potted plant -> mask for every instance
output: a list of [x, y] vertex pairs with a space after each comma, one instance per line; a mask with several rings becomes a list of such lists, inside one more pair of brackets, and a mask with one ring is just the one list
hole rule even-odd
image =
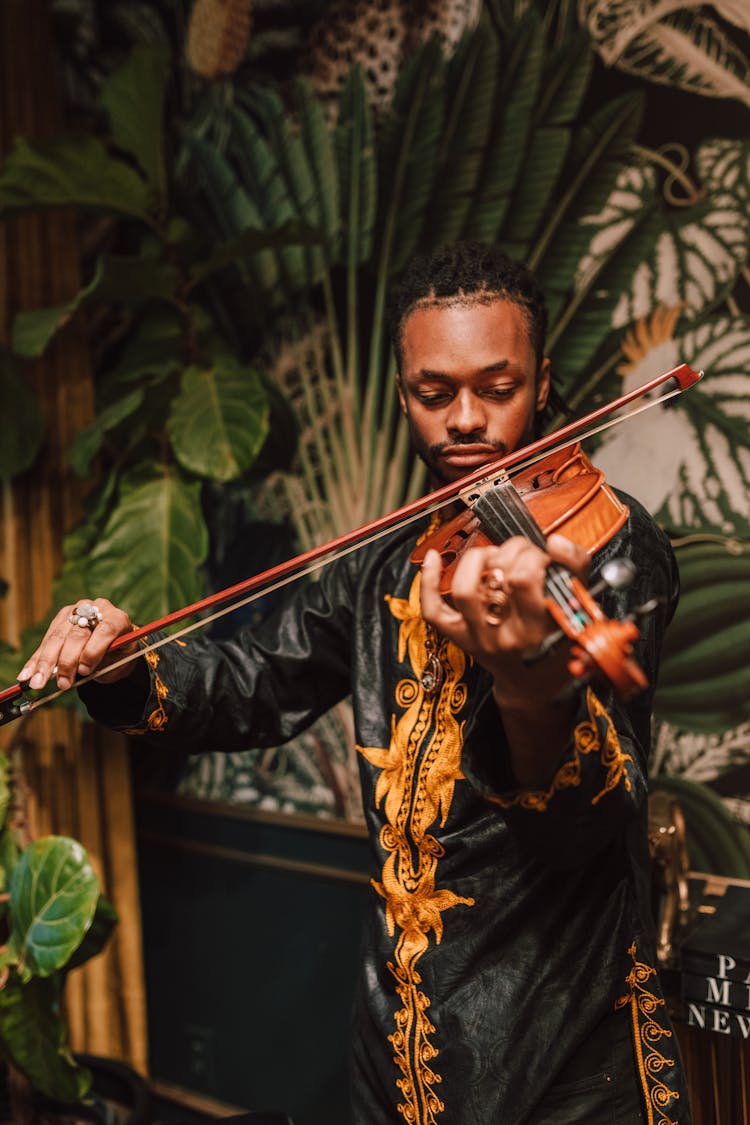
[[68, 973], [102, 950], [117, 920], [115, 910], [101, 892], [99, 881], [84, 848], [74, 839], [56, 835], [30, 840], [23, 807], [23, 781], [4, 754], [0, 754], [0, 923], [3, 933], [0, 949], [0, 1053], [6, 1065], [7, 1091], [11, 1119], [15, 1122], [34, 1121], [40, 1099], [71, 1106], [84, 1102], [93, 1084], [90, 1072], [76, 1061], [69, 1047], [63, 1004], [64, 988]]

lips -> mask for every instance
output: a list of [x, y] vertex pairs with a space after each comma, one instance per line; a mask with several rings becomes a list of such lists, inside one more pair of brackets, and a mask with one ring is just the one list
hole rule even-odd
[[478, 466], [498, 459], [503, 456], [503, 451], [491, 446], [483, 444], [466, 444], [462, 445], [452, 445], [443, 447], [440, 451], [439, 456], [442, 461], [455, 466], [468, 467]]

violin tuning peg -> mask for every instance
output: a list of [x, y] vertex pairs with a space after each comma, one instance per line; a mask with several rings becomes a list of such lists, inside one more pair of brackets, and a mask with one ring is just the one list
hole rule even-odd
[[630, 559], [623, 557], [610, 559], [603, 565], [598, 581], [590, 589], [591, 596], [596, 597], [606, 589], [621, 590], [631, 585], [636, 575], [636, 568]]

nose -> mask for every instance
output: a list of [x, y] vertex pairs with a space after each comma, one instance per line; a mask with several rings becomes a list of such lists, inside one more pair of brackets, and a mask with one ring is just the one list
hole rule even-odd
[[481, 400], [467, 389], [463, 388], [453, 399], [447, 422], [448, 431], [460, 434], [483, 433], [487, 423], [486, 414]]

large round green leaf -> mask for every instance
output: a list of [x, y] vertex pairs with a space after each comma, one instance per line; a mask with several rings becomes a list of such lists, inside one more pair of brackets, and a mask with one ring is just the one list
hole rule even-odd
[[169, 54], [162, 45], [140, 44], [132, 49], [122, 64], [102, 81], [101, 100], [109, 115], [112, 136], [117, 147], [133, 155], [152, 186], [160, 206], [166, 202], [166, 174], [164, 164], [164, 135], [163, 122], [165, 89], [169, 74]]
[[0, 176], [0, 213], [9, 214], [70, 206], [80, 206], [124, 215], [150, 221], [153, 207], [152, 190], [129, 164], [110, 155], [104, 145], [96, 137], [84, 135], [36, 140], [18, 138], [6, 161]]
[[13, 973], [0, 993], [0, 1041], [4, 1052], [30, 1081], [34, 1090], [54, 1099], [71, 1103], [81, 1101], [91, 1086], [91, 1074], [76, 1064], [66, 1041], [66, 1026], [61, 1013], [60, 996], [60, 981], [56, 978], [33, 978], [23, 985]]
[[168, 431], [177, 458], [186, 469], [222, 482], [235, 478], [251, 467], [264, 443], [268, 430], [268, 403], [259, 375], [254, 371], [241, 365], [233, 356], [223, 354], [216, 357], [210, 368], [189, 367], [183, 374], [181, 392], [173, 402], [168, 423]]
[[208, 536], [201, 509], [199, 482], [187, 482], [178, 471], [151, 464], [142, 472], [123, 481], [119, 503], [109, 518], [89, 556], [87, 574], [90, 585], [88, 596], [105, 596], [124, 607], [135, 621], [146, 622], [199, 599], [204, 594], [199, 569], [207, 554]]
[[99, 881], [82, 846], [76, 841], [65, 837], [49, 836], [32, 842], [24, 852], [12, 875], [10, 887], [11, 947], [23, 966], [36, 976], [46, 977], [66, 964], [81, 942], [93, 919], [99, 894]]

